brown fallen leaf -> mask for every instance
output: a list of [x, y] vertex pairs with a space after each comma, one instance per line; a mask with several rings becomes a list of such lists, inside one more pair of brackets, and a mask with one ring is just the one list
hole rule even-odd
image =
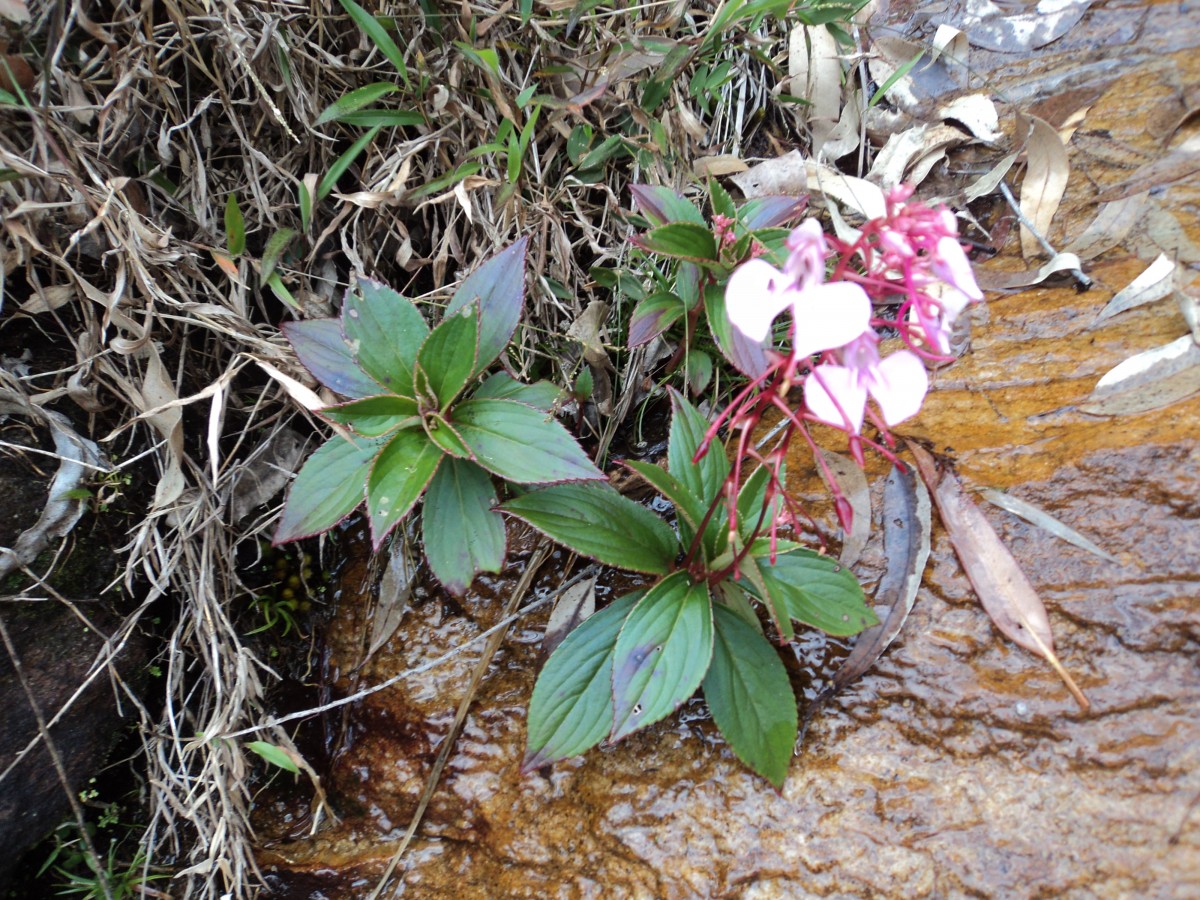
[[978, 507], [964, 492], [961, 482], [948, 466], [940, 465], [929, 452], [914, 444], [910, 444], [920, 475], [930, 489], [942, 520], [959, 560], [984, 608], [998, 629], [1017, 644], [1045, 658], [1055, 670], [1084, 712], [1090, 708], [1090, 704], [1059, 660], [1055, 652], [1052, 632], [1046, 609], [1022, 569], [1001, 541]]
[[[1066, 150], [1059, 132], [1043, 120], [1033, 116], [1024, 118], [1028, 121], [1027, 170], [1021, 186], [1020, 197], [1021, 209], [1039, 234], [1048, 236], [1053, 218], [1059, 207], [1069, 179], [1070, 167]], [[1021, 232], [1022, 253], [1027, 258], [1039, 254], [1040, 245], [1032, 231], [1022, 227]]]
[[[839, 563], [850, 568], [858, 561], [869, 537], [871, 524], [871, 503], [869, 486], [863, 471], [847, 456], [822, 449], [821, 456], [829, 471], [818, 465], [818, 472], [828, 484], [830, 474], [836, 483], [836, 488], [850, 504], [852, 515], [850, 532], [843, 535]], [[835, 485], [829, 484], [831, 490]]]
[[1160, 408], [1187, 398], [1200, 391], [1200, 349], [1190, 332], [1172, 342], [1131, 356], [1102, 376], [1090, 395], [1079, 407], [1082, 411], [1096, 415], [1129, 415]]

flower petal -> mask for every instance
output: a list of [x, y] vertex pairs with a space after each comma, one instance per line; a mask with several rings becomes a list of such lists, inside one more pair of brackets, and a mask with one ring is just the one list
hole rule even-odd
[[903, 350], [890, 355], [873, 368], [868, 379], [868, 388], [879, 407], [887, 426], [891, 427], [916, 414], [920, 409], [929, 386], [928, 374], [920, 358], [909, 350]]
[[802, 359], [821, 351], [842, 347], [867, 331], [870, 319], [871, 305], [868, 296], [860, 286], [849, 282], [833, 282], [809, 286], [798, 294], [793, 309], [795, 324], [792, 352], [793, 358]]
[[785, 289], [790, 280], [781, 272], [762, 259], [753, 259], [740, 266], [731, 274], [726, 287], [726, 312], [731, 323], [746, 336], [756, 341], [762, 341], [767, 337], [774, 319], [793, 302], [792, 291]]
[[942, 237], [937, 244], [932, 265], [932, 269], [937, 276], [975, 301], [981, 301], [983, 297], [973, 274], [970, 263], [962, 246], [955, 237]]
[[805, 381], [805, 401], [809, 411], [820, 420], [839, 428], [850, 428], [856, 435], [860, 432], [864, 414], [867, 393], [865, 387], [861, 386], [855, 372], [846, 367], [832, 364], [823, 364], [816, 367]]

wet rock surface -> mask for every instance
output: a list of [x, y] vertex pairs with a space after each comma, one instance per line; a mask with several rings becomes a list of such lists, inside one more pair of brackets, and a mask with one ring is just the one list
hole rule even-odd
[[[544, 615], [515, 625], [483, 683], [419, 835], [396, 869], [403, 897], [690, 896], [843, 896], [1190, 897], [1200, 890], [1200, 397], [1143, 415], [1112, 420], [1077, 410], [1101, 374], [1136, 351], [1171, 341], [1187, 331], [1176, 306], [1163, 300], [1097, 325], [1096, 312], [1147, 263], [1136, 228], [1130, 246], [1106, 253], [1090, 270], [1098, 286], [1086, 294], [1064, 285], [994, 299], [966, 357], [937, 376], [926, 410], [906, 431], [947, 452], [968, 486], [1005, 489], [1051, 513], [1117, 556], [1117, 563], [1097, 559], [986, 503], [983, 509], [1047, 603], [1061, 658], [1092, 702], [1083, 715], [1048, 666], [1000, 637], [980, 607], [935, 516], [932, 555], [916, 606], [900, 638], [875, 668], [819, 714], [780, 794], [737, 763], [696, 700], [671, 719], [614, 746], [524, 777], [518, 770]], [[332, 753], [327, 786], [342, 821], [307, 837], [306, 802], [278, 798], [265, 804], [258, 824], [264, 842], [260, 861], [283, 896], [363, 897], [371, 891], [403, 834], [479, 653], [478, 644], [450, 662], [328, 716]], [[360, 671], [366, 605], [348, 596], [366, 580], [361, 565], [344, 575], [341, 612], [328, 637], [329, 676], [336, 696], [378, 682], [446, 652], [491, 625], [530, 548], [515, 551], [510, 571], [457, 604], [433, 590], [415, 598], [395, 638]], [[1153, 56], [1153, 75], [1110, 67], [1086, 125], [1115, 144], [1154, 152], [1138, 113], [1146, 98], [1200, 81], [1200, 58], [1172, 47], [1130, 54], [1129, 66]], [[1069, 191], [1061, 228], [1076, 235], [1094, 215], [1096, 187], [1127, 175], [1091, 157]], [[812, 695], [839, 649], [811, 639], [796, 653], [795, 685]], [[1200, 237], [1197, 184], [1180, 181], [1158, 195], [1193, 241]], [[883, 567], [878, 529], [856, 570], [869, 588]], [[540, 588], [552, 589], [567, 575], [558, 556], [539, 575]], [[797, 461], [800, 493], [819, 493]]]

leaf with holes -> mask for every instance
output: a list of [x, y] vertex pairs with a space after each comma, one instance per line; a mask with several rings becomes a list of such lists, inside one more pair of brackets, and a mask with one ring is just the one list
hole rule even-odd
[[739, 759], [778, 788], [782, 787], [795, 746], [798, 724], [796, 701], [785, 668], [778, 655], [755, 628], [745, 622], [734, 612], [718, 604], [714, 608], [715, 638], [711, 665], [703, 682], [704, 695], [715, 722]]
[[603, 740], [611, 731], [613, 719], [612, 677], [613, 655], [618, 636], [628, 613], [645, 592], [637, 591], [622, 597], [585, 620], [570, 633], [550, 657], [538, 677], [529, 705], [526, 753], [522, 768], [527, 772], [556, 761], [583, 753]]
[[365, 279], [359, 279], [357, 292], [349, 292], [344, 301], [341, 320], [344, 335], [360, 367], [389, 391], [402, 396], [413, 396], [413, 372], [418, 353], [429, 332], [429, 328], [420, 312], [411, 301], [385, 285]]
[[301, 362], [322, 385], [339, 394], [353, 398], [361, 398], [378, 395], [383, 387], [365, 373], [359, 365], [346, 341], [339, 320], [331, 318], [284, 323], [282, 329]]
[[648, 591], [629, 614], [616, 643], [613, 666], [614, 722], [610, 740], [618, 740], [671, 714], [696, 691], [707, 673], [713, 652], [713, 612], [705, 584], [692, 584], [684, 571], [669, 575]]
[[413, 429], [400, 432], [391, 439], [376, 458], [367, 482], [367, 506], [375, 550], [379, 548], [390, 531], [412, 508], [426, 488], [444, 456], [441, 450], [429, 440], [423, 429]]

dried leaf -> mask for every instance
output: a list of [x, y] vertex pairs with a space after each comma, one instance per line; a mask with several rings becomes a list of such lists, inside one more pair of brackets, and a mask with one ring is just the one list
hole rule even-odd
[[931, 547], [931, 501], [924, 484], [910, 471], [893, 468], [886, 481], [882, 514], [882, 524], [886, 569], [875, 592], [875, 610], [881, 622], [860, 634], [851, 652], [833, 676], [832, 683], [826, 691], [832, 695], [857, 679], [873, 666], [899, 634], [914, 604]]
[[1005, 178], [1019, 154], [1015, 152], [1004, 157], [987, 172], [982, 175], [964, 189], [963, 194], [965, 202], [970, 202], [994, 192], [1001, 181]]
[[[972, 45], [1004, 53], [1021, 53], [1049, 44], [1064, 35], [1077, 24], [1091, 4], [1093, 0], [1040, 0], [1034, 10], [1005, 16], [1004, 11], [1015, 7], [1006, 4], [1002, 6], [987, 0], [971, 0], [966, 5], [966, 13], [956, 24], [965, 31]], [[1016, 5], [1016, 9], [1024, 9], [1023, 5]]]
[[591, 577], [576, 584], [561, 592], [555, 604], [547, 623], [539, 655], [539, 659], [547, 659], [569, 634], [580, 624], [595, 612], [595, 593], [596, 577]]
[[1057, 273], [1081, 269], [1082, 263], [1075, 254], [1063, 252], [1057, 254], [1048, 262], [1036, 270], [1015, 273], [1005, 272], [980, 271], [976, 273], [979, 286], [984, 290], [1006, 290], [1038, 284]]
[[1116, 563], [1120, 562], [1116, 557], [1105, 551], [1085, 536], [1061, 522], [1050, 514], [1032, 504], [1006, 493], [992, 489], [986, 489], [980, 492], [982, 497], [997, 506], [1022, 518], [1045, 531], [1063, 540], [1106, 560]]
[[[821, 456], [837, 484], [837, 488], [850, 504], [852, 512], [851, 533], [843, 535], [843, 543], [838, 562], [848, 568], [858, 561], [870, 535], [871, 513], [871, 502], [869, 486], [863, 471], [848, 456], [822, 449]], [[827, 473], [823, 467], [817, 466], [822, 478], [828, 482]]]
[[887, 188], [906, 182], [918, 185], [933, 164], [932, 159], [922, 173], [918, 174], [913, 170], [919, 162], [929, 157], [936, 159], [935, 155], [949, 147], [962, 144], [969, 140], [960, 130], [944, 124], [934, 125], [919, 125], [891, 136], [877, 156], [867, 177], [872, 182]]
[[929, 452], [916, 445], [910, 445], [922, 478], [930, 488], [941, 518], [961, 564], [984, 608], [998, 629], [1017, 644], [1042, 656], [1050, 663], [1072, 694], [1082, 710], [1086, 712], [1090, 704], [1063, 667], [1055, 652], [1050, 624], [1044, 605], [1023, 571], [976, 505], [965, 493], [958, 478], [948, 467], [940, 466]]
[[[1027, 117], [1030, 124], [1027, 145], [1027, 170], [1021, 186], [1020, 199], [1021, 210], [1041, 235], [1048, 235], [1053, 218], [1060, 204], [1067, 185], [1070, 169], [1067, 153], [1059, 132], [1040, 118]], [[1040, 245], [1033, 233], [1022, 225], [1021, 232], [1022, 254], [1028, 258], [1040, 254]]]
[[1191, 137], [1165, 155], [1139, 168], [1128, 178], [1104, 190], [1098, 198], [1101, 202], [1115, 201], [1190, 177], [1200, 171], [1200, 134]]
[[938, 109], [938, 115], [943, 121], [950, 120], [960, 123], [973, 135], [980, 140], [992, 143], [1002, 140], [1004, 135], [999, 126], [999, 119], [995, 104], [990, 97], [979, 93], [975, 93], [956, 98]]
[[400, 623], [409, 604], [416, 579], [417, 566], [413, 559], [411, 544], [407, 538], [393, 542], [387, 558], [387, 565], [380, 579], [378, 594], [371, 618], [371, 636], [367, 652], [360, 667], [365, 665], [392, 637]]
[[812, 135], [812, 153], [815, 157], [822, 151], [828, 137], [839, 117], [842, 93], [842, 68], [838, 44], [832, 33], [824, 26], [797, 25], [791, 32], [789, 38], [789, 60], [790, 90], [793, 95], [812, 99], [810, 105], [804, 107]]
[[775, 195], [798, 196], [807, 192], [807, 168], [805, 159], [799, 151], [793, 150], [783, 156], [767, 160], [752, 167], [744, 172], [731, 176], [730, 180], [739, 188], [747, 199]]
[[1126, 287], [1114, 295], [1098, 315], [1098, 320], [1103, 320], [1132, 308], [1166, 297], [1172, 292], [1174, 286], [1176, 266], [1165, 254], [1160, 254], [1150, 265]]
[[1101, 205], [1095, 218], [1081, 234], [1063, 248], [1064, 252], [1075, 253], [1081, 260], [1090, 260], [1120, 244], [1142, 217], [1147, 194], [1139, 193], [1121, 200], [1111, 201]]
[[1160, 408], [1187, 398], [1200, 391], [1200, 348], [1190, 333], [1169, 344], [1139, 353], [1125, 360], [1102, 377], [1085, 402], [1079, 407], [1082, 411], [1098, 415], [1128, 415]]
[[31, 21], [31, 16], [25, 0], [0, 0], [0, 17], [8, 20], [18, 25], [24, 24]]

